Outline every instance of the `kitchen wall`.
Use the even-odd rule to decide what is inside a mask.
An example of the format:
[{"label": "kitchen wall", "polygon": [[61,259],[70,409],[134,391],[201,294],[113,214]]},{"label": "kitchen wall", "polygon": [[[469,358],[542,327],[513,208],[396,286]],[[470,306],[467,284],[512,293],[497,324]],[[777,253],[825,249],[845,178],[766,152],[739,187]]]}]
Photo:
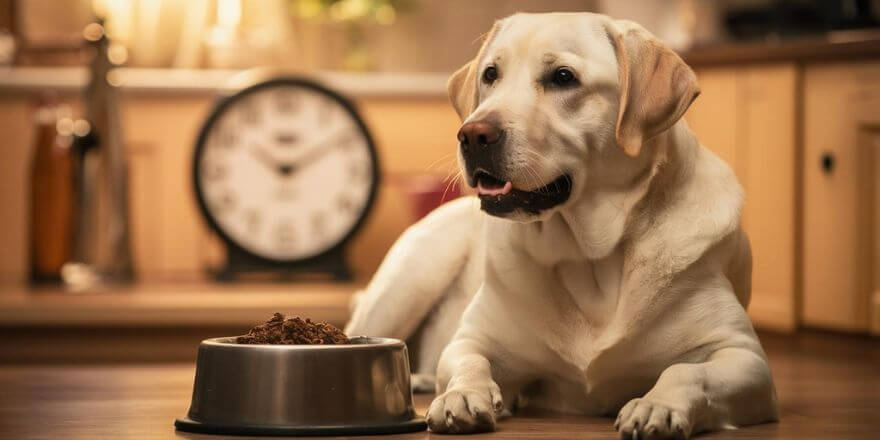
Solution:
[{"label": "kitchen wall", "polygon": [[[130,196],[134,257],[139,278],[145,281],[160,281],[204,279],[208,269],[220,263],[219,247],[197,211],[191,183],[191,161],[196,134],[216,99],[215,93],[167,91],[158,93],[123,92],[123,121],[127,147],[130,154]],[[376,140],[383,174],[378,200],[371,217],[353,243],[350,260],[359,280],[366,280],[373,272],[392,243],[413,220],[410,201],[406,193],[406,177],[427,173],[441,180],[453,171],[455,163],[452,154],[459,120],[449,105],[441,82],[431,93],[415,93],[404,95],[382,94],[366,96],[350,95],[355,100]],[[29,166],[33,144],[33,111],[36,93],[2,93],[0,97],[0,128],[6,137],[0,151],[0,203],[4,213],[0,218],[0,282],[18,282],[26,278],[27,260]],[[67,100],[76,103],[76,95],[67,95]]]}]

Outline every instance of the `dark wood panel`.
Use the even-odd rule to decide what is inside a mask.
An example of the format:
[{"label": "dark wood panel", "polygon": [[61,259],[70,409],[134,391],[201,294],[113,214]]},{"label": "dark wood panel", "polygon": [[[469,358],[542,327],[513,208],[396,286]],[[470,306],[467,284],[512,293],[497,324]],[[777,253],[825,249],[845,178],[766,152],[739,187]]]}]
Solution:
[{"label": "dark wood panel", "polygon": [[816,63],[853,60],[880,59],[880,31],[866,34],[832,36],[828,38],[773,42],[735,43],[711,45],[694,48],[681,53],[682,58],[693,67],[702,67],[718,65],[740,65],[746,63],[790,62],[807,62]]},{"label": "dark wood panel", "polygon": [[[172,420],[185,414],[189,404],[193,375],[192,364],[100,366],[0,366],[0,439],[52,438],[81,439],[109,438],[126,439],[157,439],[174,438],[197,439],[220,438],[174,432]],[[727,439],[874,439],[876,419],[880,412],[880,344],[875,338],[808,333],[794,336],[766,334],[761,337],[770,356],[782,408],[782,422],[711,434],[700,438]],[[531,413],[502,421],[498,432],[469,438],[522,439],[617,439],[610,419]],[[429,432],[391,437],[410,440],[432,438]],[[430,396],[417,396],[417,407],[422,413],[430,401]]]}]

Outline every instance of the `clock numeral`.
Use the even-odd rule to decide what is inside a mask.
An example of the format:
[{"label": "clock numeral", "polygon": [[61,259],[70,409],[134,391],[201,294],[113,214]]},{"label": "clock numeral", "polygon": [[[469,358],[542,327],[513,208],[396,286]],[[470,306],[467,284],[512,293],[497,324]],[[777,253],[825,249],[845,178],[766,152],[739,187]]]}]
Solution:
[{"label": "clock numeral", "polygon": [[337,118],[337,112],[338,108],[336,102],[328,99],[320,100],[320,104],[316,107],[318,107],[317,116],[317,122],[319,126],[326,126],[330,122]]},{"label": "clock numeral", "polygon": [[224,212],[233,210],[237,204],[237,199],[234,193],[228,191],[224,191],[216,200],[215,204],[217,209]]},{"label": "clock numeral", "polygon": [[235,148],[238,144],[238,136],[234,129],[228,128],[224,128],[219,131],[217,135],[216,144],[220,147],[226,149]]},{"label": "clock numeral", "polygon": [[351,199],[351,198],[345,195],[341,195],[337,200],[337,207],[342,211],[348,213],[353,212],[355,208],[354,202]]},{"label": "clock numeral", "polygon": [[338,140],[341,148],[346,152],[351,151],[361,146],[362,145],[358,142],[359,138],[358,133],[350,129],[340,136]]},{"label": "clock numeral", "polygon": [[292,201],[296,199],[296,191],[292,184],[282,184],[277,190],[275,194],[277,200],[284,202]]},{"label": "clock numeral", "polygon": [[276,227],[275,236],[276,244],[280,250],[287,251],[291,250],[295,244],[295,232],[291,223],[283,222]]},{"label": "clock numeral", "polygon": [[369,176],[368,170],[368,166],[364,163],[360,161],[349,161],[348,164],[348,172],[350,179],[354,182],[363,182],[368,180]]},{"label": "clock numeral", "polygon": [[288,114],[299,110],[299,104],[296,98],[292,93],[285,91],[279,91],[274,94],[274,101],[276,110],[280,113]]},{"label": "clock numeral", "polygon": [[326,235],[327,229],[327,223],[326,216],[323,212],[319,212],[312,215],[311,222],[311,228],[312,232],[315,236],[322,237]]},{"label": "clock numeral", "polygon": [[275,135],[276,144],[281,147],[292,147],[299,143],[299,137],[295,133],[287,132],[282,132]]},{"label": "clock numeral", "polygon": [[245,217],[246,227],[249,234],[256,234],[259,230],[262,223],[262,218],[259,212],[255,209],[250,209],[246,211]]},{"label": "clock numeral", "polygon": [[202,170],[203,175],[207,180],[212,181],[217,181],[225,178],[227,174],[227,170],[225,165],[216,162],[211,161],[203,163]]},{"label": "clock numeral", "polygon": [[258,107],[255,102],[251,101],[242,105],[241,112],[241,116],[243,121],[247,124],[252,125],[260,122],[261,115]]}]

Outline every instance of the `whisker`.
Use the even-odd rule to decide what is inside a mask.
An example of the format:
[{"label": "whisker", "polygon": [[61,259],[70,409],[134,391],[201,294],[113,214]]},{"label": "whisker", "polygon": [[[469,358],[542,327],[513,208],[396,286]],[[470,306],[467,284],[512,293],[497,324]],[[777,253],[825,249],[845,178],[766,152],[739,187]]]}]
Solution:
[{"label": "whisker", "polygon": [[444,161],[451,159],[451,156],[455,153],[450,153],[445,155],[444,155],[437,159],[429,165],[426,167],[425,171],[430,171],[431,169],[439,164]]},{"label": "whisker", "polygon": [[445,202],[445,200],[448,190],[449,190],[451,185],[458,181],[459,178],[462,177],[462,172],[459,170],[455,177],[451,180],[447,184],[441,197],[441,204]]},{"label": "whisker", "polygon": [[461,170],[456,166],[452,167],[451,167],[443,181],[446,182],[450,180],[454,175],[456,172],[461,173]]}]

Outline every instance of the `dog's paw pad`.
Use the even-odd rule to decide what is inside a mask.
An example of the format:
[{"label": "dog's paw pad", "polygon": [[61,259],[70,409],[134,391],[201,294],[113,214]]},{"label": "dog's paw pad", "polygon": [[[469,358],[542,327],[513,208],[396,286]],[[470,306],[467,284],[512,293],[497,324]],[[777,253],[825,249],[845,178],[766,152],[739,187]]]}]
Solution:
[{"label": "dog's paw pad", "polygon": [[633,440],[686,439],[690,434],[690,425],[683,412],[658,402],[645,398],[638,398],[630,401],[621,409],[613,427],[619,432],[621,439]]}]

